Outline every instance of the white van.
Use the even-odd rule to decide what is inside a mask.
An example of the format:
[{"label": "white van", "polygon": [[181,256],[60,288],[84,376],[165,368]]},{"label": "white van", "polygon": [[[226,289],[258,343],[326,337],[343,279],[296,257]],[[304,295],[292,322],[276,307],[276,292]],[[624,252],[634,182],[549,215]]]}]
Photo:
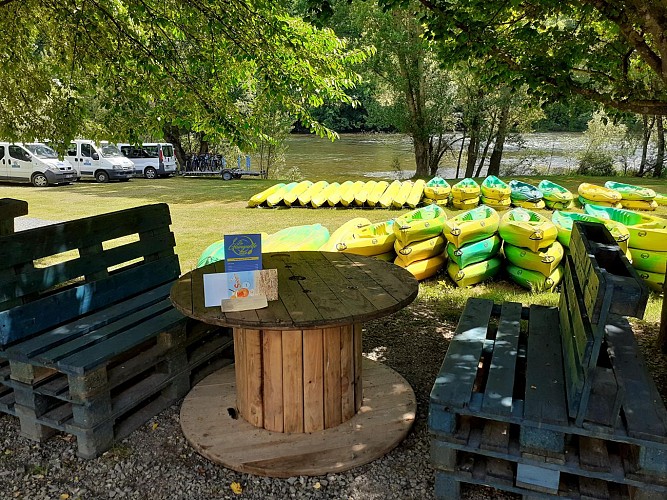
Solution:
[{"label": "white van", "polygon": [[159,176],[170,176],[176,174],[176,163],[173,145],[169,143],[144,143],[140,146],[134,146],[130,144],[118,144],[121,153],[135,164],[135,175],[144,177],[148,179],[153,179]]},{"label": "white van", "polygon": [[73,165],[77,172],[79,178],[93,178],[101,183],[111,180],[119,180],[126,181],[133,177],[134,171],[134,163],[123,156],[115,145],[108,143],[103,143],[99,145],[90,140],[74,140],[68,147],[66,155],[66,159]]},{"label": "white van", "polygon": [[48,146],[39,143],[27,144],[16,144],[5,142],[0,142],[0,181],[29,182],[38,187],[43,187],[53,184],[71,183],[77,180],[77,174],[69,162],[59,160],[56,152]]}]

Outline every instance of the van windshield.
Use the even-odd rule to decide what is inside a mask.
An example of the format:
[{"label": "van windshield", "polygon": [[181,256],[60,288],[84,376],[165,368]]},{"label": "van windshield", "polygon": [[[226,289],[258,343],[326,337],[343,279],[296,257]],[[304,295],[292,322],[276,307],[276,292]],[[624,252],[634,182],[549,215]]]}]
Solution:
[{"label": "van windshield", "polygon": [[24,144],[25,148],[29,150],[34,156],[38,158],[49,159],[58,159],[57,153],[51,148],[45,145],[37,144]]},{"label": "van windshield", "polygon": [[123,156],[117,146],[113,144],[106,144],[101,146],[100,150],[103,157],[123,157]]}]

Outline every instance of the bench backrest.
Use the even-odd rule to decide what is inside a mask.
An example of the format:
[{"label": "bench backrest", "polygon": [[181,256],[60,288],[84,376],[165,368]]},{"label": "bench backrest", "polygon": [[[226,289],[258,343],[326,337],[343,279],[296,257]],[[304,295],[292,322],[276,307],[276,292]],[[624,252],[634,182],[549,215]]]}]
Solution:
[{"label": "bench backrest", "polygon": [[[608,415],[593,416],[589,407],[591,392],[598,394],[614,394],[620,398],[622,390],[618,387],[607,387],[615,384],[613,375],[598,363],[609,314],[643,317],[648,298],[648,289],[631,265],[618,245],[604,225],[576,220],[573,227],[570,249],[571,255],[566,257],[565,274],[560,298],[559,309],[568,409],[571,418],[579,425],[590,418],[604,424],[612,425],[620,400],[609,404]],[[608,386],[596,388],[595,384]]]},{"label": "bench backrest", "polygon": [[22,200],[18,200],[9,198],[2,198],[0,201],[0,236],[14,233],[14,218],[28,214],[28,203]]},{"label": "bench backrest", "polygon": [[171,218],[167,204],[153,204],[27,230],[0,237],[0,346],[8,345],[107,306],[135,296],[142,292],[176,279],[180,273],[178,259],[174,252],[175,240],[169,228]]}]

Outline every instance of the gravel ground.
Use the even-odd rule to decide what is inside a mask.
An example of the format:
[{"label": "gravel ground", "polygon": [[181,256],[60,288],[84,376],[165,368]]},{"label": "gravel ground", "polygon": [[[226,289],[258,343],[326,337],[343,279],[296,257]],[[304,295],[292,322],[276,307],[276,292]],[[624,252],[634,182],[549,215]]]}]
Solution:
[{"label": "gravel ground", "polygon": [[[418,405],[416,422],[408,437],[385,457],[347,472],[317,477],[295,477],[287,479],[273,479],[238,473],[211,463],[193,451],[182,435],[179,422],[179,405],[175,405],[155,417],[98,459],[84,460],[77,457],[75,437],[59,434],[42,444],[20,437],[18,419],[7,415],[0,416],[0,492],[0,498],[45,499],[71,500],[76,499],[138,498],[147,499],[219,499],[234,498],[257,499],[352,499],[356,500],[415,499],[424,500],[434,498],[434,474],[429,462],[429,443],[427,431],[428,396],[455,325],[438,317],[433,308],[418,302],[387,318],[368,323],[364,335],[364,354],[385,363],[401,373],[414,388]],[[464,498],[517,498],[480,487],[464,487]],[[240,495],[231,491],[232,483],[239,483],[242,489]]]}]

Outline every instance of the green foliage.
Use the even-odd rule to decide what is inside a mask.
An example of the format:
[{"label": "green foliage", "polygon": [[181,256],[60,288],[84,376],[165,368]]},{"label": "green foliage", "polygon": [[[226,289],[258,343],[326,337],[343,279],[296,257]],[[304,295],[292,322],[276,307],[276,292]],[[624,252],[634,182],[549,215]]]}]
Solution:
[{"label": "green foliage", "polygon": [[613,156],[608,152],[597,150],[593,150],[591,151],[586,151],[579,156],[579,165],[577,169],[577,174],[581,175],[596,176],[612,177],[616,175],[616,172],[613,166]]}]

